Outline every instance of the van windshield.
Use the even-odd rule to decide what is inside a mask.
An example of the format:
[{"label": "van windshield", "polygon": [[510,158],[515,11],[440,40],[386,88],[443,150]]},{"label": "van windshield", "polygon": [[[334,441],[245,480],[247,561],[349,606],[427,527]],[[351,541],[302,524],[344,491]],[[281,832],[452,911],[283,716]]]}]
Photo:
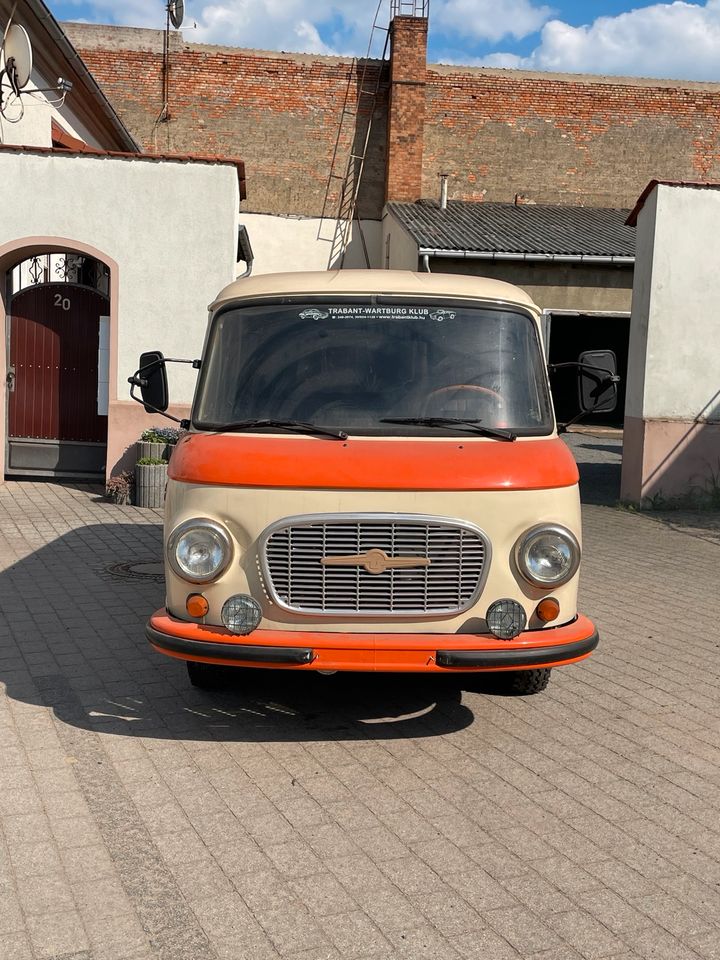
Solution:
[{"label": "van windshield", "polygon": [[[381,297],[332,301],[266,303],[226,309],[213,318],[193,413],[193,424],[200,429],[222,429],[222,425],[248,419],[298,420],[359,435],[467,435],[466,429],[454,428],[438,430],[437,425],[382,422],[390,418],[438,418],[478,420],[484,427],[509,429],[520,435],[544,435],[552,430],[553,423],[544,365],[535,325],[524,311],[436,301],[420,302]],[[273,432],[267,424],[258,430]]]}]

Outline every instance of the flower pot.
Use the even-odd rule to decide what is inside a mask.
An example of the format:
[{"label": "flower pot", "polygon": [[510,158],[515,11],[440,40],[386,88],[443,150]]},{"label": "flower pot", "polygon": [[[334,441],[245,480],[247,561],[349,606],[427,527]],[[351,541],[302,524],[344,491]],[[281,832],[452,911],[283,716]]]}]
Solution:
[{"label": "flower pot", "polygon": [[174,445],[163,442],[157,442],[137,441],[137,459],[150,458],[169,460]]},{"label": "flower pot", "polygon": [[135,482],[134,505],[141,507],[159,508],[163,506],[167,481],[167,464],[135,464]]}]

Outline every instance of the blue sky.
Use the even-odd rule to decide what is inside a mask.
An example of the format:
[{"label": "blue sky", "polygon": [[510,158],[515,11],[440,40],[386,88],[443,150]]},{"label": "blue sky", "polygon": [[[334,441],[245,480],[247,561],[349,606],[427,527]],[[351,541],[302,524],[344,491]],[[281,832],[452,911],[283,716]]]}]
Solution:
[{"label": "blue sky", "polygon": [[[621,0],[588,0],[584,2],[555,2],[543,0],[431,0],[429,58],[433,62],[545,70],[720,81],[720,0],[632,3]],[[341,55],[365,53],[377,0],[186,0],[185,39],[189,42],[218,43],[246,47]],[[57,18],[150,27],[164,26],[164,0],[48,0]],[[388,22],[389,0],[385,0],[381,22]]]}]

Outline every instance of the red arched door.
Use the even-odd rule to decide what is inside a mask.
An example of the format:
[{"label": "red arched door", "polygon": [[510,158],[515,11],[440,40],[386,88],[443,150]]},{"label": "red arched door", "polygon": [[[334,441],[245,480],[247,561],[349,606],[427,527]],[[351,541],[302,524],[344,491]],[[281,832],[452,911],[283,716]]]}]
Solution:
[{"label": "red arched door", "polygon": [[109,314],[108,298],[88,287],[61,282],[29,287],[12,296],[9,321],[8,473],[53,476],[102,474],[106,466],[107,418],[104,400],[98,393],[99,334],[100,318]]}]

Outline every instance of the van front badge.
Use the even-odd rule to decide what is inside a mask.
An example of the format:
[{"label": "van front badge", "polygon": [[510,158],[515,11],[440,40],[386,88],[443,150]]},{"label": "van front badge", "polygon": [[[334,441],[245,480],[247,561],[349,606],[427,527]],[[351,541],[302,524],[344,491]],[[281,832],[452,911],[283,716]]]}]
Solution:
[{"label": "van front badge", "polygon": [[325,566],[361,566],[369,573],[377,575],[383,573],[389,569],[401,569],[419,567],[428,567],[432,563],[428,557],[389,557],[385,551],[378,549],[371,549],[360,555],[338,556],[329,556],[321,558],[321,564]]}]

